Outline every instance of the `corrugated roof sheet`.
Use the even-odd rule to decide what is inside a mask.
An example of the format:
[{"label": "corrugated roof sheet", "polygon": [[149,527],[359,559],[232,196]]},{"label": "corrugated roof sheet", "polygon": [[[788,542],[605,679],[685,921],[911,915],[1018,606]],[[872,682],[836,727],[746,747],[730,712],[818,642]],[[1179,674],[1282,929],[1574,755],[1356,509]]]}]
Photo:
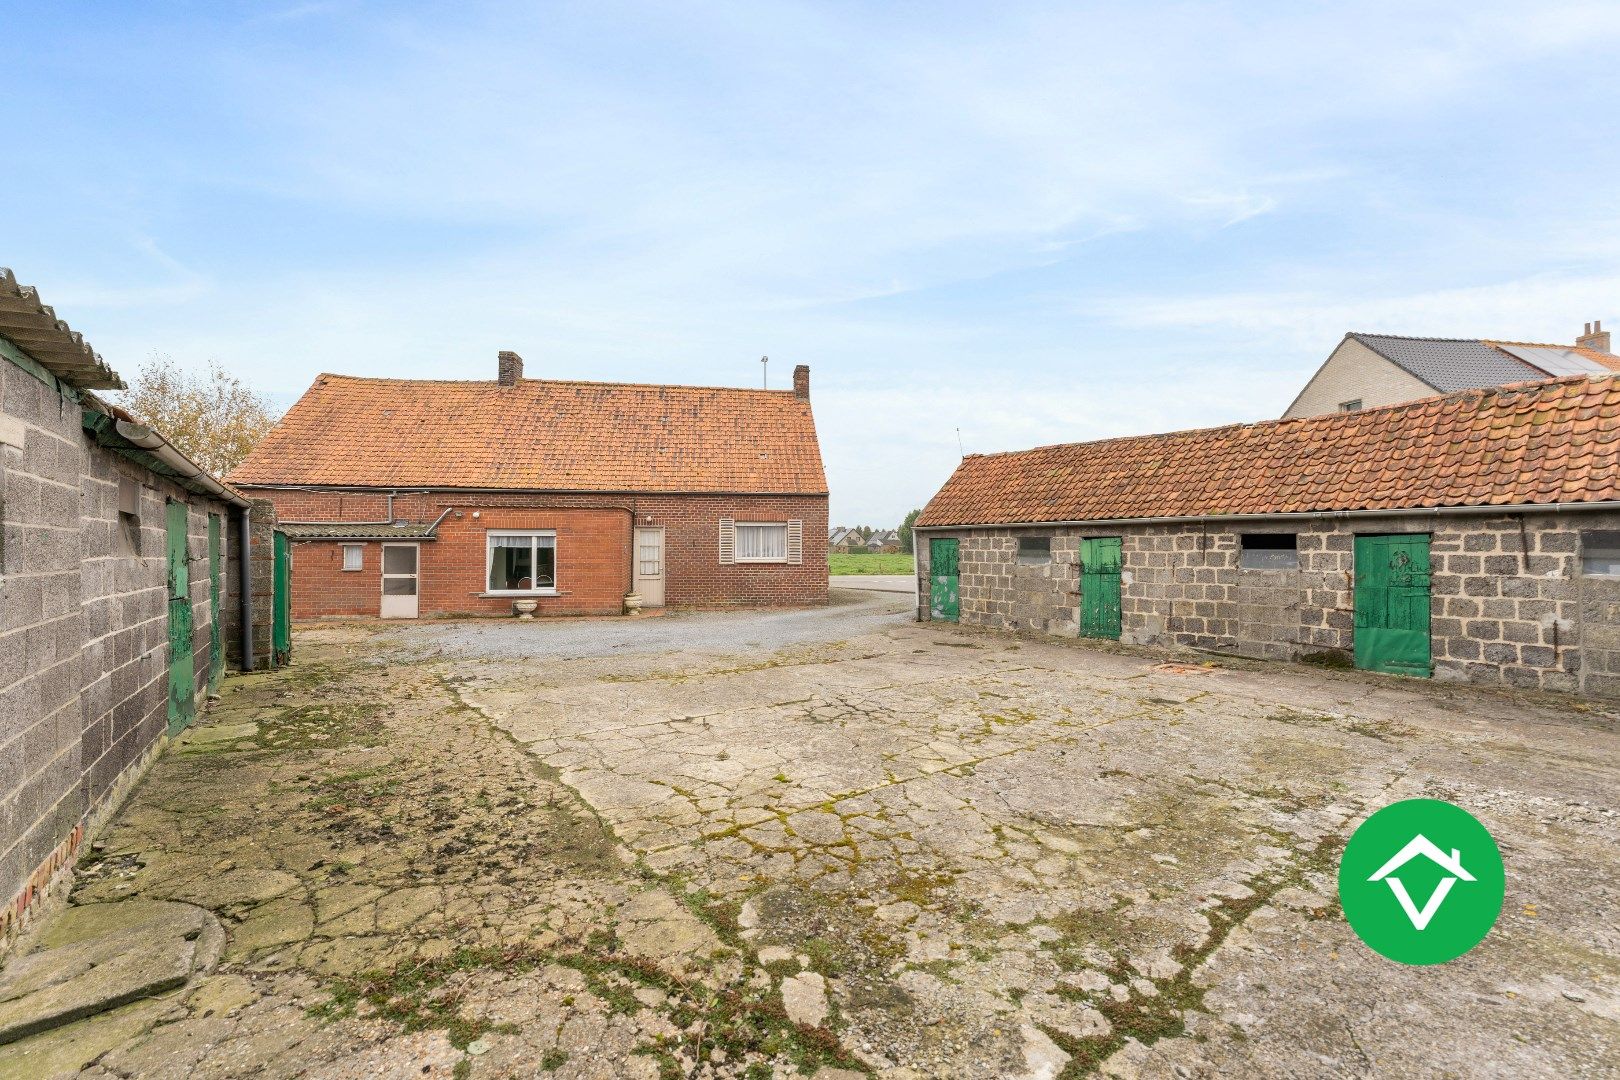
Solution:
[{"label": "corrugated roof sheet", "polygon": [[1351,337],[1388,359],[1415,377],[1442,393],[1542,378],[1544,373],[1519,359],[1505,354],[1481,340],[1401,337],[1392,335],[1351,333]]},{"label": "corrugated roof sheet", "polygon": [[1314,512],[1597,501],[1620,499],[1620,377],[1559,379],[1471,391],[1356,412],[1056,446],[965,459],[925,508],[918,526]]},{"label": "corrugated roof sheet", "polygon": [[126,384],[82,337],[56,316],[53,308],[42,303],[35,287],[19,285],[11,269],[0,267],[0,334],[13,342],[38,363],[64,382],[81,389],[122,389]]},{"label": "corrugated roof sheet", "polygon": [[789,391],[535,380],[504,387],[495,382],[376,379],[323,374],[229,478],[236,485],[304,485],[572,491],[824,494],[827,489],[810,403]]}]

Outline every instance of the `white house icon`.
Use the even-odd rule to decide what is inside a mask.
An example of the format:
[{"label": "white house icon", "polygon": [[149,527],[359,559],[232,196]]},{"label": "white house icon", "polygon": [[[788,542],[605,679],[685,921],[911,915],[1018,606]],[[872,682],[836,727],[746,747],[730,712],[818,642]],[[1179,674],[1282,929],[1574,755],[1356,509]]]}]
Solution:
[{"label": "white house icon", "polygon": [[[1410,841],[1394,856],[1368,878],[1369,882],[1386,879],[1397,899],[1417,931],[1424,930],[1457,880],[1475,881],[1474,876],[1468,873],[1460,863],[1460,852],[1454,848],[1448,856],[1420,833]],[[1422,909],[1418,909],[1401,881],[1390,874],[1418,855],[1423,855],[1449,873],[1441,880]]]}]

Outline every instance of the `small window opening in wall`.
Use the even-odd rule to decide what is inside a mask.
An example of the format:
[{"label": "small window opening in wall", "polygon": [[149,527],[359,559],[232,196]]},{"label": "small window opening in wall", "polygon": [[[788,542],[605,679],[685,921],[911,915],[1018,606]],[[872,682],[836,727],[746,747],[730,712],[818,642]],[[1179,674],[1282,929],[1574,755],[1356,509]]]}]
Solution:
[{"label": "small window opening in wall", "polygon": [[1018,562],[1025,564],[1043,564],[1051,561],[1051,536],[1021,536],[1018,542]]},{"label": "small window opening in wall", "polygon": [[1249,533],[1241,535],[1240,567],[1250,569],[1298,569],[1297,533]]},{"label": "small window opening in wall", "polygon": [[140,517],[141,485],[130,477],[120,477],[118,485],[118,519],[120,538],[126,554],[140,554]]},{"label": "small window opening in wall", "polygon": [[357,544],[345,544],[343,548],[343,557],[342,570],[347,571],[359,571],[363,569],[363,558],[364,546]]},{"label": "small window opening in wall", "polygon": [[1620,531],[1585,531],[1581,533],[1582,555],[1582,572],[1588,576],[1620,576]]},{"label": "small window opening in wall", "polygon": [[1339,403],[1338,408],[1339,412],[1351,412],[1360,411],[1364,408],[1362,399],[1353,399]]}]

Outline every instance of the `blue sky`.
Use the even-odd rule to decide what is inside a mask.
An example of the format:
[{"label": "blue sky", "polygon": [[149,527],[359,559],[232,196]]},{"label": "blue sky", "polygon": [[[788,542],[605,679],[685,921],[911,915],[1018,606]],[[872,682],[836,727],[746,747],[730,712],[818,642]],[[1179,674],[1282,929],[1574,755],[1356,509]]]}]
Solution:
[{"label": "blue sky", "polygon": [[1584,320],[1620,320],[1620,6],[1613,3],[843,4],[372,4],[335,2],[15,5],[0,20],[7,58],[7,141],[0,258],[128,373],[155,350],[200,367],[213,357],[286,405],[320,373],[492,379],[499,348],[522,352],[531,376],[757,386],[765,353],[777,387],[808,362],[836,523],[890,525],[936,490],[965,449],[987,451],[1276,416],[1346,330],[1570,341]]}]

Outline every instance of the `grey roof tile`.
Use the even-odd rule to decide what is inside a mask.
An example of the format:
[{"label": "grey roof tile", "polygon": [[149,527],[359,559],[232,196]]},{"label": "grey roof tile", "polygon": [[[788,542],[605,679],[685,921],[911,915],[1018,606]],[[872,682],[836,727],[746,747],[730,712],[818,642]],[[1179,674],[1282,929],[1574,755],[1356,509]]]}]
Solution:
[{"label": "grey roof tile", "polygon": [[1390,335],[1352,333],[1348,335],[1376,352],[1441,393],[1448,393],[1515,382],[1543,379],[1547,377],[1542,371],[1479,340],[1402,337]]}]

